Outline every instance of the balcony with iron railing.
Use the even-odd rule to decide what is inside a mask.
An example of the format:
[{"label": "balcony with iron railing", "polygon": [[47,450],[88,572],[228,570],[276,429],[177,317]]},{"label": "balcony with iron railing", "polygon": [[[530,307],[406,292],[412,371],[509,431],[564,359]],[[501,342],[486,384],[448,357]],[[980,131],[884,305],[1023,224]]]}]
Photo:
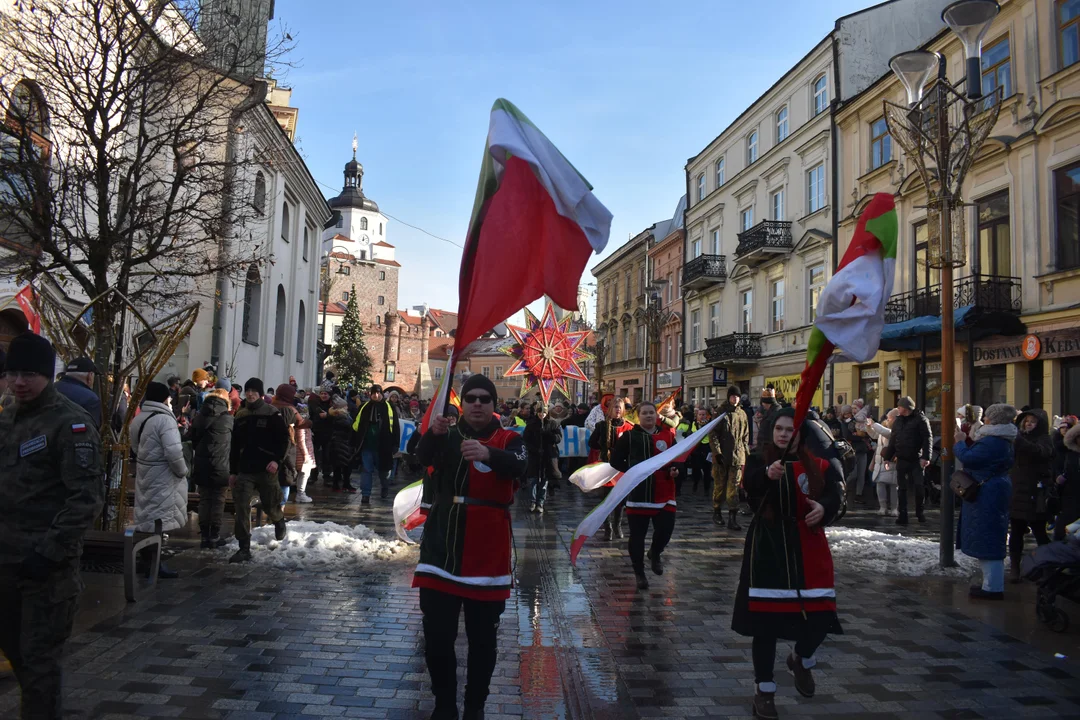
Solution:
[{"label": "balcony with iron railing", "polygon": [[[1021,314],[1021,280],[1016,277],[978,274],[957,279],[954,284],[952,308],[974,307],[977,311],[1005,313],[1017,315]],[[885,313],[885,324],[901,323],[920,317],[941,315],[941,285],[937,284],[892,296],[886,304]]]},{"label": "balcony with iron railing", "polygon": [[739,242],[735,255],[736,262],[751,266],[755,266],[767,261],[779,254],[789,253],[793,249],[792,222],[765,220],[738,235]]},{"label": "balcony with iron railing", "polygon": [[704,355],[706,363],[718,363],[749,362],[759,360],[762,355],[762,335],[758,333],[742,333],[738,332],[719,337],[706,339],[706,347]]},{"label": "balcony with iron railing", "polygon": [[699,290],[715,285],[723,285],[727,280],[726,255],[700,255],[686,263],[683,268],[682,287],[692,290]]}]

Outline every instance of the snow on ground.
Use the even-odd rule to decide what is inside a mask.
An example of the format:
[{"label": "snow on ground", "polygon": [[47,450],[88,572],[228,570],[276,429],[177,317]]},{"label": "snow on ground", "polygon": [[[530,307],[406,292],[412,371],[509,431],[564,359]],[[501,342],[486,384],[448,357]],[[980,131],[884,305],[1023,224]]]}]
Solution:
[{"label": "snow on ground", "polygon": [[[251,546],[254,562],[284,569],[321,569],[333,566],[362,567],[383,563],[406,561],[416,562],[416,546],[410,546],[397,540],[386,540],[362,524],[351,527],[331,522],[291,521],[287,523],[288,534],[284,541],[275,540],[273,524],[253,529]],[[229,547],[230,554],[239,547],[234,538]]]},{"label": "snow on ground", "polygon": [[835,568],[839,573],[858,572],[898,576],[911,576],[940,575],[956,577],[970,577],[978,568],[978,562],[958,552],[954,554],[959,567],[945,569],[939,566],[939,545],[937,541],[895,535],[855,528],[835,527],[826,529]]}]

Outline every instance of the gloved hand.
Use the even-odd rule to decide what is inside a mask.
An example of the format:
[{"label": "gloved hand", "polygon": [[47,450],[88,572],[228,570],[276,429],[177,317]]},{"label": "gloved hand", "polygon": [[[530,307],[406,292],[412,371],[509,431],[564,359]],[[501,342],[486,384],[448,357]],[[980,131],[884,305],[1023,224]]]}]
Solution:
[{"label": "gloved hand", "polygon": [[58,565],[39,553],[35,551],[22,561],[20,568],[20,576],[27,579],[38,580],[45,580]]}]

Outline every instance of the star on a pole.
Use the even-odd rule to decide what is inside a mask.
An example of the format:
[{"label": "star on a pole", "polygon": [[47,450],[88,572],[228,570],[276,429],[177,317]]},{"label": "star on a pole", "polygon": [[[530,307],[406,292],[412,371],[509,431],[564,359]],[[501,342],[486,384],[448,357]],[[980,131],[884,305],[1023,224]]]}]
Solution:
[{"label": "star on a pole", "polygon": [[529,310],[525,308],[526,330],[508,327],[517,342],[501,350],[516,360],[504,376],[509,377],[519,376],[523,377],[521,397],[525,397],[533,386],[537,386],[544,402],[548,403],[553,390],[557,389],[569,399],[570,395],[566,382],[571,379],[589,383],[579,363],[593,358],[583,347],[590,331],[570,331],[571,315],[560,321],[556,319],[552,303],[548,303],[541,318],[537,319]]}]

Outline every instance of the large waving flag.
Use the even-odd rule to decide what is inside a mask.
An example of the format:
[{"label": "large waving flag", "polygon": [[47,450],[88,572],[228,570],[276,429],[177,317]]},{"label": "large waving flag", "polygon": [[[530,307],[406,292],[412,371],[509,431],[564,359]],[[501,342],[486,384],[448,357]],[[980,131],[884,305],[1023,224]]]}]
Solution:
[{"label": "large waving flag", "polygon": [[835,347],[841,349],[843,359],[855,362],[866,362],[873,358],[879,347],[884,324],[884,310],[892,291],[897,248],[898,224],[893,195],[888,193],[876,193],[860,217],[850,244],[834,274],[819,298],[815,326],[809,339],[806,365],[802,373],[796,399],[795,427],[799,427],[809,408],[812,398]]},{"label": "large waving flag", "polygon": [[607,464],[593,465],[596,480],[602,476],[604,466],[615,473],[616,484],[604,500],[580,523],[573,536],[570,551],[572,564],[576,565],[578,554],[588,538],[595,534],[610,513],[627,497],[633,489],[648,477],[665,466],[678,461],[681,456],[690,452],[719,422],[727,413],[723,413],[696,432],[657,455],[632,467],[626,472],[620,475]]},{"label": "large waving flag", "polygon": [[[469,343],[546,293],[561,308],[576,308],[579,279],[592,252],[600,253],[607,244],[612,215],[592,193],[592,187],[539,129],[513,103],[499,98],[492,107],[486,146],[460,272],[458,321],[453,354],[458,355]],[[522,266],[522,259],[527,259],[525,272],[511,271]]]}]

